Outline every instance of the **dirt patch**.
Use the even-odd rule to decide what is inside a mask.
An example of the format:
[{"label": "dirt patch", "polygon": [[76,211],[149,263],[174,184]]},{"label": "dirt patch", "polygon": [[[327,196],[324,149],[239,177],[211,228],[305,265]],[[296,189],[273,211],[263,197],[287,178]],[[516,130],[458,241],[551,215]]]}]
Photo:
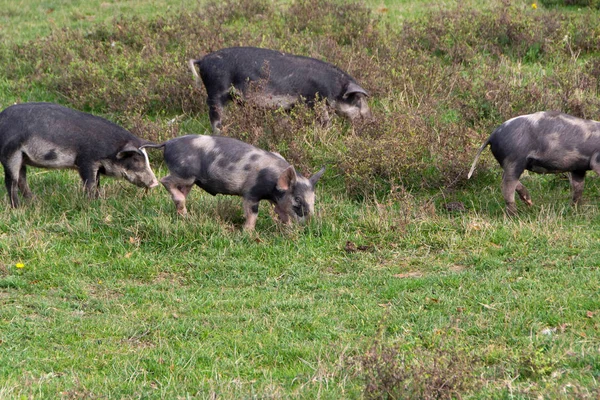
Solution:
[{"label": "dirt patch", "polygon": [[453,272],[457,273],[465,271],[467,268],[466,266],[462,265],[451,265],[449,268],[450,271]]},{"label": "dirt patch", "polygon": [[394,274],[393,277],[398,278],[419,278],[424,276],[424,274],[422,272],[418,271],[413,271],[411,272],[402,273],[398,274]]}]

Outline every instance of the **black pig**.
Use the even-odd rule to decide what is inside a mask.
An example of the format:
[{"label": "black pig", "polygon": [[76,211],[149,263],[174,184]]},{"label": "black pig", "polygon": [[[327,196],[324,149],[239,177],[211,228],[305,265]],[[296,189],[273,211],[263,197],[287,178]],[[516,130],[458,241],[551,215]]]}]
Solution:
[{"label": "black pig", "polygon": [[[222,115],[224,105],[233,99],[232,91],[243,97],[248,95],[250,82],[264,81],[264,87],[259,87],[260,93],[253,94],[251,100],[258,105],[266,107],[281,107],[288,109],[302,99],[310,106],[314,105],[317,95],[328,103],[336,112],[353,120],[358,117],[370,118],[371,114],[366,100],[367,92],[349,75],[334,65],[312,58],[288,54],[273,50],[250,47],[234,47],[219,50],[209,54],[198,60],[188,60],[198,86],[201,77],[207,92],[207,101],[212,128],[215,133],[220,132]],[[195,64],[199,65],[200,74],[196,71]]]},{"label": "black pig", "polygon": [[138,186],[151,188],[157,186],[158,182],[150,166],[146,152],[139,147],[148,142],[135,136],[123,128],[105,119],[58,105],[49,103],[24,103],[8,107],[0,113],[0,161],[4,168],[6,186],[12,207],[18,207],[18,190],[26,198],[31,197],[32,193],[26,181],[26,166],[49,168],[72,168],[77,169],[88,194],[96,197],[100,174],[117,177],[121,177]]},{"label": "black pig", "polygon": [[572,203],[577,204],[581,198],[586,172],[590,169],[600,175],[600,122],[582,119],[558,112],[539,112],[533,114],[516,117],[505,122],[496,129],[478,151],[468,176],[470,178],[482,151],[489,144],[494,156],[503,169],[502,193],[505,200],[507,213],[513,216],[516,212],[515,198],[515,190],[521,199],[528,205],[532,204],[530,195],[519,179],[524,170],[540,173],[552,173],[569,172],[572,191]]},{"label": "black pig", "polygon": [[246,219],[244,229],[253,230],[257,219],[260,200],[267,200],[274,204],[276,213],[285,224],[293,220],[304,220],[314,212],[315,185],[326,169],[323,168],[308,179],[298,174],[290,164],[278,154],[266,151],[232,138],[219,136],[188,135],[175,138],[158,145],[147,145],[143,147],[157,148],[164,147],[164,158],[170,173],[160,181],[171,195],[178,213],[184,216],[187,212],[185,202],[194,183],[212,195],[220,194],[237,195],[243,197],[243,206]]}]

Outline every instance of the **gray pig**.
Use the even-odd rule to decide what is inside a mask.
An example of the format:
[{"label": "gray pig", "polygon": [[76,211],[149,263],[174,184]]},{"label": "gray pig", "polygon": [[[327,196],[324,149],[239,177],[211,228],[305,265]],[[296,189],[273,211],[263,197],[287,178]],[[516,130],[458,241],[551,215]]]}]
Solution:
[{"label": "gray pig", "polygon": [[8,107],[0,113],[0,161],[4,167],[5,183],[9,196],[11,205],[16,208],[19,204],[18,191],[26,198],[32,197],[32,193],[26,181],[26,166],[49,168],[76,168],[89,195],[96,196],[101,174],[124,178],[137,186],[150,188],[158,186],[158,182],[150,166],[146,152],[139,147],[148,142],[135,136],[123,128],[105,119],[51,103],[24,103]]},{"label": "gray pig", "polygon": [[586,172],[590,169],[600,175],[600,122],[577,118],[563,113],[546,111],[512,118],[496,128],[479,150],[467,177],[470,178],[482,151],[489,144],[494,156],[503,169],[502,193],[505,200],[507,213],[513,216],[516,212],[515,197],[515,190],[521,199],[528,205],[532,204],[531,198],[527,190],[519,180],[524,170],[540,173],[552,173],[569,172],[572,191],[572,203],[577,204],[581,198]]},{"label": "gray pig", "polygon": [[[233,47],[219,50],[209,54],[198,60],[188,60],[197,85],[201,77],[207,92],[207,103],[209,107],[209,116],[214,133],[218,133],[221,128],[221,118],[224,105],[233,99],[232,92],[242,96],[247,96],[250,83],[264,80],[264,87],[259,88],[261,92],[251,98],[257,105],[265,107],[282,107],[287,110],[302,99],[310,106],[314,105],[317,95],[324,100],[338,113],[353,120],[359,117],[368,118],[372,115],[366,100],[367,93],[350,75],[333,65],[317,59],[289,54],[273,50],[251,47]],[[196,70],[195,65],[199,65],[200,75]]]},{"label": "gray pig", "polygon": [[232,138],[219,136],[188,135],[175,138],[158,145],[147,145],[143,147],[158,148],[164,147],[164,158],[170,173],[160,181],[171,195],[178,213],[184,216],[187,212],[185,202],[194,183],[212,195],[221,194],[242,196],[245,219],[244,229],[253,230],[257,219],[260,200],[267,200],[274,204],[276,213],[285,224],[293,220],[304,220],[314,212],[315,192],[315,185],[324,172],[324,167],[308,179],[298,174],[290,164],[278,154],[266,151]]}]

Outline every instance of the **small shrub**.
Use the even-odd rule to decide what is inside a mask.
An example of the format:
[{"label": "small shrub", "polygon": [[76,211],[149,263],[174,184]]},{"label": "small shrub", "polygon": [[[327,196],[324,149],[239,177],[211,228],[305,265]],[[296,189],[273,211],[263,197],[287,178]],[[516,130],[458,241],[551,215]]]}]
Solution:
[{"label": "small shrub", "polygon": [[476,386],[476,378],[471,374],[476,363],[468,354],[438,346],[433,349],[427,349],[420,347],[405,351],[399,345],[393,346],[376,341],[360,359],[360,371],[365,383],[364,396],[368,399],[401,399],[408,398],[431,399],[444,399],[461,398],[461,394]]},{"label": "small shrub", "polygon": [[371,14],[370,9],[361,4],[356,2],[342,3],[330,0],[323,0],[319,2],[318,7],[315,7],[315,2],[307,0],[296,0],[291,4],[286,16],[286,22],[292,31],[306,31],[314,35],[331,37],[340,45],[347,45],[351,44],[372,32],[375,22]]},{"label": "small shrub", "polygon": [[529,348],[531,349],[524,350],[517,360],[518,369],[518,373],[521,379],[526,380],[537,380],[545,376],[549,376],[554,371],[557,361],[546,354],[542,348]]},{"label": "small shrub", "polygon": [[150,117],[139,114],[127,114],[121,122],[123,126],[130,130],[134,135],[156,143],[160,143],[180,135],[180,131],[178,118],[174,118],[170,120],[159,119],[157,120],[151,119]]}]

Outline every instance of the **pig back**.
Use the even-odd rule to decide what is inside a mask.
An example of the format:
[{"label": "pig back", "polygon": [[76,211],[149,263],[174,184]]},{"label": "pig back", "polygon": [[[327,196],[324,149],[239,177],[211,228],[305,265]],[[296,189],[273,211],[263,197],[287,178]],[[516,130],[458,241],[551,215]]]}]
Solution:
[{"label": "pig back", "polygon": [[355,82],[353,78],[336,66],[323,61],[308,57],[288,54],[268,49],[248,47],[234,47],[219,50],[204,57],[199,63],[201,76],[208,93],[233,86],[243,92],[247,90],[247,82],[265,79],[265,90],[271,94],[301,96],[308,100],[314,100],[317,93],[323,98],[334,98],[342,96],[345,88],[350,82]]},{"label": "pig back", "polygon": [[183,180],[194,183],[212,195],[223,194],[246,196],[250,196],[257,185],[261,186],[263,195],[270,190],[274,190],[279,176],[290,165],[281,157],[230,137],[195,135],[188,135],[169,140],[165,143],[164,158],[171,174]]},{"label": "pig back", "polygon": [[28,143],[40,141],[53,144],[62,149],[68,149],[82,156],[100,159],[116,155],[117,151],[129,142],[138,147],[142,145],[143,141],[121,127],[103,118],[51,103],[24,103],[9,107],[0,114],[0,148],[6,141],[18,142],[20,146]]}]

